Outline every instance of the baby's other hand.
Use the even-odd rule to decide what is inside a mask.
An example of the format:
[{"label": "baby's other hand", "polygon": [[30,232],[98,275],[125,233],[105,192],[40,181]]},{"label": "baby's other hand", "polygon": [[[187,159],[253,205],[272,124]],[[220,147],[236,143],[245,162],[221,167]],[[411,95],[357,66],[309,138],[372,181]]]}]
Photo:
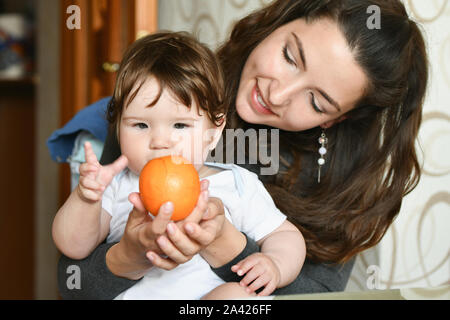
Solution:
[{"label": "baby's other hand", "polygon": [[120,172],[127,166],[128,162],[127,158],[123,155],[110,165],[103,166],[99,163],[90,143],[91,142],[86,142],[84,146],[85,150],[85,158],[86,162],[80,165],[79,172],[80,170],[80,177],[77,189],[79,195],[84,201],[91,202],[96,202],[101,200],[104,191],[114,177],[116,175]]},{"label": "baby's other hand", "polygon": [[251,294],[262,287],[266,287],[262,291],[258,293],[258,296],[266,296],[271,294],[277,287],[280,281],[280,273],[279,269],[270,257],[262,253],[255,253],[242,260],[231,268],[231,270],[241,276],[246,275],[240,282],[240,286],[247,286],[246,291]]}]

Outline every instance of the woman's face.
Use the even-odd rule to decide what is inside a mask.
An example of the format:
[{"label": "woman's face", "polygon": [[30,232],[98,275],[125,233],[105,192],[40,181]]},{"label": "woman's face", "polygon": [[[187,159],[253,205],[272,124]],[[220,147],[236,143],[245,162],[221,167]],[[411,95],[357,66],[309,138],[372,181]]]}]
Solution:
[{"label": "woman's face", "polygon": [[320,125],[324,128],[328,128],[336,122],[345,119],[344,114],[353,108],[363,93],[367,82],[364,72],[355,61],[344,37],[336,23],[328,19],[321,19],[308,23],[303,19],[297,19],[277,29],[259,44],[251,53],[244,66],[237,95],[236,104],[237,111],[241,118],[250,123],[267,125],[289,131],[300,131],[312,128]]}]

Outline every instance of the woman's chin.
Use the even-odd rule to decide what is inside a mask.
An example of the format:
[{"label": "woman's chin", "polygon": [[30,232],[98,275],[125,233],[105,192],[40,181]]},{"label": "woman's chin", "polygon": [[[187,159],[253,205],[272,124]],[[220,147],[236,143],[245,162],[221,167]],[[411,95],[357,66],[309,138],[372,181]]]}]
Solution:
[{"label": "woman's chin", "polygon": [[241,119],[248,123],[255,124],[259,124],[258,117],[253,110],[248,104],[244,104],[246,105],[236,105],[236,110],[238,114]]}]

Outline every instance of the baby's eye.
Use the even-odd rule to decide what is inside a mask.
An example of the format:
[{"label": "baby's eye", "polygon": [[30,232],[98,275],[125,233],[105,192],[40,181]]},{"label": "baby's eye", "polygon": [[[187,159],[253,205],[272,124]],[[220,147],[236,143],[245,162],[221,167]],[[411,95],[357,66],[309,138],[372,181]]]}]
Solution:
[{"label": "baby's eye", "polygon": [[145,129],[149,127],[144,123],[137,123],[132,126],[139,128],[137,129]]},{"label": "baby's eye", "polygon": [[176,123],[175,125],[174,123],[174,128],[179,129],[184,129],[189,127],[189,125],[182,123]]}]

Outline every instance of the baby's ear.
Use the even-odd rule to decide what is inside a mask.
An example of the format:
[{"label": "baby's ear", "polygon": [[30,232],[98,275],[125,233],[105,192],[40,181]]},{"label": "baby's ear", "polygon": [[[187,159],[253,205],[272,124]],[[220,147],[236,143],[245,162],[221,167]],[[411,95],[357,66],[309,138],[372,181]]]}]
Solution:
[{"label": "baby's ear", "polygon": [[215,126],[212,128],[208,130],[208,148],[210,151],[215,149],[222,135],[222,133],[226,124],[226,122],[225,117],[224,117],[219,127]]}]

